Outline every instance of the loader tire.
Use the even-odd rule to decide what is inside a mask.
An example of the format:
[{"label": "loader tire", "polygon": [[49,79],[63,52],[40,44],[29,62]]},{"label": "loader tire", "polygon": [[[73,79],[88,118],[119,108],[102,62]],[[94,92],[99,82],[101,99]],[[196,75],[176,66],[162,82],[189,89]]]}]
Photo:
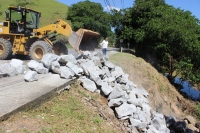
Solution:
[{"label": "loader tire", "polygon": [[11,58],[12,54],[12,46],[11,42],[5,39],[1,38],[0,39],[0,60],[9,59]]},{"label": "loader tire", "polygon": [[42,59],[43,55],[47,54],[48,53],[52,53],[52,49],[51,47],[47,42],[43,41],[37,41],[33,43],[30,48],[29,53],[30,58],[34,60],[39,61]]},{"label": "loader tire", "polygon": [[53,45],[53,52],[57,55],[67,55],[68,54],[68,50],[65,44],[61,42],[55,42]]}]

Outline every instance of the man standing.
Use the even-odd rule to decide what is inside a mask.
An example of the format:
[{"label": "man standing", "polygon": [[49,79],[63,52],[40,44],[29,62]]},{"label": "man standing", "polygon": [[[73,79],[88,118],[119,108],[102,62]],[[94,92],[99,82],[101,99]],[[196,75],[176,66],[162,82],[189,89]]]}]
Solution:
[{"label": "man standing", "polygon": [[108,45],[108,38],[106,37],[102,42],[101,44],[102,48],[103,55],[106,56],[107,49]]}]

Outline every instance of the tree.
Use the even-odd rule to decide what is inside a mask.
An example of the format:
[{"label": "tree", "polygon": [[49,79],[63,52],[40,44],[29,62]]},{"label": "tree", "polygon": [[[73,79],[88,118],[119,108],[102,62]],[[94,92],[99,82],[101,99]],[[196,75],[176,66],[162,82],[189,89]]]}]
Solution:
[{"label": "tree", "polygon": [[[143,51],[143,54],[148,54],[156,58],[156,64],[159,64],[160,68],[162,68],[169,73],[170,77],[174,76],[173,73],[176,72],[175,76],[179,74],[185,79],[189,79],[196,82],[200,82],[200,67],[199,69],[200,61],[200,22],[198,19],[191,15],[191,12],[175,8],[166,4],[164,0],[135,0],[134,6],[126,12],[125,11],[125,16],[120,25],[118,24],[118,29],[120,29],[120,35],[127,39],[131,39],[136,51]],[[119,27],[122,27],[121,30]]]},{"label": "tree", "polygon": [[70,7],[69,8],[67,19],[70,20],[71,20],[73,30],[78,30],[79,28],[83,28],[92,30],[98,32],[105,37],[111,34],[111,28],[109,23],[110,21],[110,15],[106,12],[103,11],[103,8],[100,3],[91,2],[88,0],[85,1],[76,3],[77,4],[74,4]]}]

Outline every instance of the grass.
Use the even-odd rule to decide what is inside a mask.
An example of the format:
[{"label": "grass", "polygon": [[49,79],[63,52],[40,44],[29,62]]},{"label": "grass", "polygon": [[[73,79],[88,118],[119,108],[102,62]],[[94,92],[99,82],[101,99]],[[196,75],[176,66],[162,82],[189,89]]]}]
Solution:
[{"label": "grass", "polygon": [[[45,103],[41,106],[37,108],[23,112],[21,112],[13,116],[9,119],[7,120],[7,124],[5,123],[0,123],[0,133],[6,132],[3,130],[5,125],[10,124],[12,129],[16,126],[16,122],[18,126],[23,125],[27,128],[20,128],[13,130],[13,132],[28,133],[36,132],[41,133],[50,133],[48,132],[57,133],[91,133],[95,132],[102,133],[112,133],[117,132],[108,124],[106,124],[106,121],[95,112],[92,109],[92,107],[87,107],[83,102],[84,97],[88,97],[92,95],[91,98],[95,98],[96,99],[100,97],[99,94],[92,94],[84,89],[81,86],[77,85],[73,85],[70,90],[71,91],[65,91],[63,92],[59,95],[53,98],[52,100]],[[27,126],[31,124],[32,126],[30,127]]]},{"label": "grass", "polygon": [[[40,27],[50,24],[54,22],[58,19],[62,19],[66,21],[66,20],[68,10],[68,6],[59,2],[58,2],[55,0],[28,0],[31,1],[31,4],[27,4],[26,7],[37,11],[42,13],[42,15],[40,19]],[[1,5],[0,6],[0,10],[2,13],[2,15],[0,15],[0,20],[5,20],[5,15],[4,11],[7,10],[8,6],[16,6],[18,5],[17,0],[0,0]],[[68,22],[70,23],[70,21],[67,21]]]},{"label": "grass", "polygon": [[200,104],[197,104],[195,109],[196,115],[199,121],[200,119]]}]

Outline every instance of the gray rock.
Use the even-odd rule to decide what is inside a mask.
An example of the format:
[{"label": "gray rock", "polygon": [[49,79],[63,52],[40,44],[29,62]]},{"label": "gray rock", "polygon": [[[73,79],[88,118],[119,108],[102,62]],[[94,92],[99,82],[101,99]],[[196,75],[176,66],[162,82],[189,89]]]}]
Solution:
[{"label": "gray rock", "polygon": [[71,79],[75,74],[70,68],[63,66],[61,66],[60,69],[60,77],[67,79]]},{"label": "gray rock", "polygon": [[[151,106],[150,108],[149,104],[143,103],[142,106],[142,110],[147,113],[148,113],[150,117],[151,114]],[[163,119],[164,119],[164,118],[163,117]]]},{"label": "gray rock", "polygon": [[96,89],[97,91],[97,88],[95,84],[92,80],[88,79],[85,77],[81,77],[80,80],[84,88],[88,90],[88,91],[95,92]]},{"label": "gray rock", "polygon": [[160,130],[160,133],[170,133],[170,131],[164,124]]},{"label": "gray rock", "polygon": [[149,130],[148,128],[147,133],[160,133],[153,125],[150,125],[148,126]]},{"label": "gray rock", "polygon": [[151,117],[149,113],[150,112],[140,111],[139,113],[137,109],[137,112],[136,112],[139,118],[138,119],[143,122],[147,122],[149,124],[151,121]]},{"label": "gray rock", "polygon": [[0,70],[2,74],[4,77],[9,76],[13,76],[17,74],[18,74],[18,73],[15,67],[10,65],[9,63],[4,63],[6,64],[1,65]]},{"label": "gray rock", "polygon": [[111,72],[111,75],[116,78],[118,78],[118,77],[123,75],[124,73],[121,67],[115,66],[114,69],[115,70]]},{"label": "gray rock", "polygon": [[65,65],[68,67],[77,75],[81,75],[79,74],[83,73],[83,69],[79,67],[79,66],[74,64],[70,62],[69,62]]},{"label": "gray rock", "polygon": [[21,60],[17,59],[13,59],[10,61],[10,65],[16,68],[17,72],[17,74],[21,74],[24,73],[24,69],[23,64],[24,62]]},{"label": "gray rock", "polygon": [[99,67],[102,67],[102,65],[99,57],[95,56],[92,56],[92,59],[95,65]]},{"label": "gray rock", "polygon": [[122,98],[118,98],[116,99],[112,99],[108,102],[108,106],[111,107],[117,107],[121,105],[122,103],[123,105],[123,101],[124,102]]},{"label": "gray rock", "polygon": [[51,64],[51,70],[55,73],[60,74],[60,65],[58,61],[53,61]]},{"label": "gray rock", "polygon": [[58,57],[57,61],[65,64],[69,62],[74,63],[72,64],[77,64],[77,61],[75,57],[71,54],[67,55],[62,55]]},{"label": "gray rock", "polygon": [[151,120],[151,124],[159,131],[164,130],[162,129],[166,127],[165,124],[166,126],[164,119],[161,118],[157,116],[156,116]]},{"label": "gray rock", "polygon": [[106,64],[104,65],[111,69],[112,69],[116,66],[114,64],[109,61],[107,61],[103,64]]},{"label": "gray rock", "polygon": [[82,53],[85,58],[89,58],[90,59],[92,55],[91,52],[87,51],[83,51],[83,53]]},{"label": "gray rock", "polygon": [[116,87],[114,87],[114,89],[110,94],[108,98],[109,99],[114,99],[122,97],[124,94],[124,93],[120,88]]},{"label": "gray rock", "polygon": [[104,81],[110,83],[115,81],[115,77],[108,77],[110,78],[105,78]]},{"label": "gray rock", "polygon": [[43,56],[41,61],[46,68],[50,69],[51,68],[51,64],[52,62],[57,60],[58,57],[59,56],[51,53],[48,53]]},{"label": "gray rock", "polygon": [[109,67],[104,66],[102,69],[102,70],[106,75],[107,77],[111,77],[112,76],[108,68]]},{"label": "gray rock", "polygon": [[44,67],[42,63],[38,63],[37,61],[33,60],[32,60],[27,63],[27,64],[29,68],[39,73],[40,74],[47,74],[49,70],[48,69]]},{"label": "gray rock", "polygon": [[42,63],[38,63],[40,64],[36,67],[35,71],[40,74],[48,74],[49,70],[50,69],[45,68]]},{"label": "gray rock", "polygon": [[142,122],[139,120],[132,118],[130,118],[130,121],[131,125],[132,125],[138,128],[139,129],[146,129],[147,125],[147,123],[146,122]]},{"label": "gray rock", "polygon": [[27,63],[27,64],[30,69],[35,70],[36,70],[36,66],[37,68],[39,64],[40,63],[34,60],[32,60]]},{"label": "gray rock", "polygon": [[80,62],[80,65],[83,70],[85,75],[89,76],[89,70],[94,68],[95,67],[96,67],[93,61],[91,60],[85,60],[85,62]]},{"label": "gray rock", "polygon": [[133,114],[136,110],[136,106],[132,104],[123,103],[121,106],[115,108],[116,114],[117,112],[117,117],[119,118],[127,116],[132,116]]},{"label": "gray rock", "polygon": [[98,86],[101,86],[102,85],[102,81],[100,77],[92,73],[90,75],[90,79],[95,82]]},{"label": "gray rock", "polygon": [[127,84],[128,81],[129,83],[128,77],[130,76],[127,74],[123,74],[122,76],[117,79],[120,81],[117,81],[121,84]]},{"label": "gray rock", "polygon": [[30,82],[37,81],[38,79],[38,77],[37,72],[29,70],[24,76],[25,81]]}]

